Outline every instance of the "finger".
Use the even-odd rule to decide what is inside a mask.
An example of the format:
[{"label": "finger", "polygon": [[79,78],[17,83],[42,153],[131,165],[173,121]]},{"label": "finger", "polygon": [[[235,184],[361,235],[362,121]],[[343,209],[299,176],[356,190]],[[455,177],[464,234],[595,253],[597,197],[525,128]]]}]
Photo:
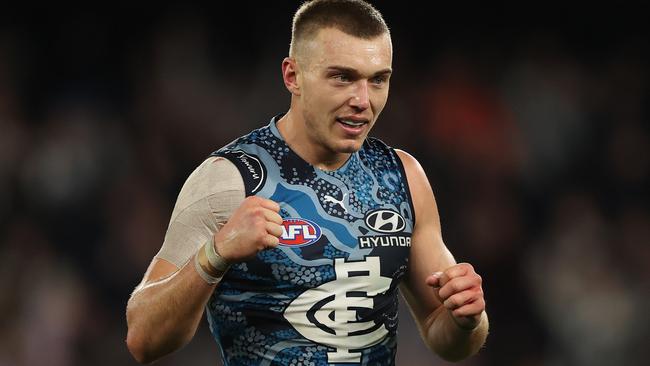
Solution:
[{"label": "finger", "polygon": [[459,308],[467,304],[470,304],[478,299],[478,295],[476,291],[462,291],[464,292],[457,293],[445,299],[443,303],[445,307],[450,310],[454,310]]},{"label": "finger", "polygon": [[280,225],[282,225],[283,221],[282,217],[275,211],[272,210],[264,207],[263,212],[264,216],[267,222],[271,222]]},{"label": "finger", "polygon": [[273,211],[277,213],[278,212],[280,211],[280,205],[274,201],[270,200],[271,199],[260,198],[260,205],[263,207]]},{"label": "finger", "polygon": [[485,302],[482,298],[472,302],[464,305],[452,311],[452,314],[456,317],[470,317],[480,315],[485,309]]},{"label": "finger", "polygon": [[476,276],[466,276],[454,278],[448,281],[445,285],[440,288],[440,294],[441,298],[446,299],[453,295],[472,288],[480,286],[480,277]]},{"label": "finger", "polygon": [[270,249],[275,248],[278,246],[279,242],[279,238],[275,236],[271,235],[266,235],[265,238],[265,244],[264,242],[265,248],[263,249]]},{"label": "finger", "polygon": [[443,286],[452,279],[458,277],[466,275],[470,269],[473,271],[473,267],[466,263],[460,263],[462,264],[457,264],[450,267],[445,270],[441,276],[440,280],[441,286]]},{"label": "finger", "polygon": [[440,285],[440,277],[442,274],[442,272],[434,272],[433,274],[427,277],[425,281],[427,285],[431,286],[434,296],[438,302],[440,304],[444,303],[443,302],[439,295]]},{"label": "finger", "polygon": [[281,236],[283,231],[282,226],[272,222],[267,222],[266,225],[266,229],[267,233],[277,238]]},{"label": "finger", "polygon": [[[440,289],[439,285],[440,277],[442,274],[442,272],[436,272],[431,275],[432,276],[427,277],[426,282],[428,285],[432,287],[432,290],[435,298],[438,302],[440,305],[444,301],[440,298],[439,291]],[[436,307],[438,306],[437,304]]]}]

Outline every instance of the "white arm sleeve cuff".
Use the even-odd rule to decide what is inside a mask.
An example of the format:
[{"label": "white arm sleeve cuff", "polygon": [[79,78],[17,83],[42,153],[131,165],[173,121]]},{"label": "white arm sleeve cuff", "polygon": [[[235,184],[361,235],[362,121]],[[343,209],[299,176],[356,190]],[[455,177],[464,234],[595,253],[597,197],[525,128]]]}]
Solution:
[{"label": "white arm sleeve cuff", "polygon": [[162,247],[155,257],[171,262],[180,268],[186,263],[197,250],[223,226],[245,198],[245,191],[243,181],[237,168],[227,159],[216,157],[210,157],[195,169],[186,181],[179,194],[172,214]]}]

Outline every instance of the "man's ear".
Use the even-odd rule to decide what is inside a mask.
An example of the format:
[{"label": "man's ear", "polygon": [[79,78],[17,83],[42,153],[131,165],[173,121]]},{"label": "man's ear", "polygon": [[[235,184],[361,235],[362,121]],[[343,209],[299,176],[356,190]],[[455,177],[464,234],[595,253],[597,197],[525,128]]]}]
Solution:
[{"label": "man's ear", "polygon": [[282,70],[283,80],[286,88],[294,95],[299,96],[300,94],[299,75],[298,64],[294,58],[286,57],[282,63]]}]

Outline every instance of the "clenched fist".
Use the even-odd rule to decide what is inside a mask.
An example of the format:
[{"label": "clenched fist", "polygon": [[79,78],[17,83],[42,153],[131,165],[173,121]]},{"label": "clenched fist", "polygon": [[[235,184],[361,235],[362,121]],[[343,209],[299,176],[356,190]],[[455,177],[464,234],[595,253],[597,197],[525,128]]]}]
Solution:
[{"label": "clenched fist", "polygon": [[476,328],[480,322],[482,313],[485,309],[485,303],[483,291],[481,286],[482,282],[482,278],[476,273],[472,265],[467,263],[462,263],[451,266],[442,272],[437,272],[433,274],[426,279],[426,283],[434,288],[440,301],[452,314],[453,318],[460,327],[469,330]]},{"label": "clenched fist", "polygon": [[255,196],[248,196],[232,215],[228,221],[214,236],[217,253],[230,263],[235,263],[243,261],[252,257],[262,250],[269,248],[275,248],[279,242],[279,238],[282,234],[282,219],[278,212],[280,208],[278,204],[271,200]]}]

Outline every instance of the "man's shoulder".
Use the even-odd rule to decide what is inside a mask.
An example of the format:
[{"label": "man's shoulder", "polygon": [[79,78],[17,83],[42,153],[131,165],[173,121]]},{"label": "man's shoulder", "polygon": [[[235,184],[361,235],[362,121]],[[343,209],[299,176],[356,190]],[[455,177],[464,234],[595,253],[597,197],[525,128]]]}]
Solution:
[{"label": "man's shoulder", "polygon": [[423,174],[424,170],[419,161],[412,155],[406,151],[402,149],[395,148],[393,149],[395,153],[399,159],[402,166],[405,172],[408,176],[419,175]]},{"label": "man's shoulder", "polygon": [[260,155],[260,149],[264,149],[263,145],[259,141],[265,139],[266,133],[263,127],[252,131],[252,132],[237,139],[220,149],[213,152],[210,156],[222,158],[228,160],[239,172],[245,186],[246,195],[251,195],[260,190],[263,186],[267,176],[267,171],[264,163]]},{"label": "man's shoulder", "polygon": [[179,193],[172,218],[197,202],[205,200],[209,197],[223,192],[234,191],[241,192],[244,188],[236,168],[232,163],[225,159],[220,157],[208,157],[189,175]]},{"label": "man's shoulder", "polygon": [[393,149],[402,162],[403,163],[405,163],[405,161],[408,161],[408,163],[416,164],[420,165],[418,161],[413,155],[406,151],[400,148],[395,148]]}]

